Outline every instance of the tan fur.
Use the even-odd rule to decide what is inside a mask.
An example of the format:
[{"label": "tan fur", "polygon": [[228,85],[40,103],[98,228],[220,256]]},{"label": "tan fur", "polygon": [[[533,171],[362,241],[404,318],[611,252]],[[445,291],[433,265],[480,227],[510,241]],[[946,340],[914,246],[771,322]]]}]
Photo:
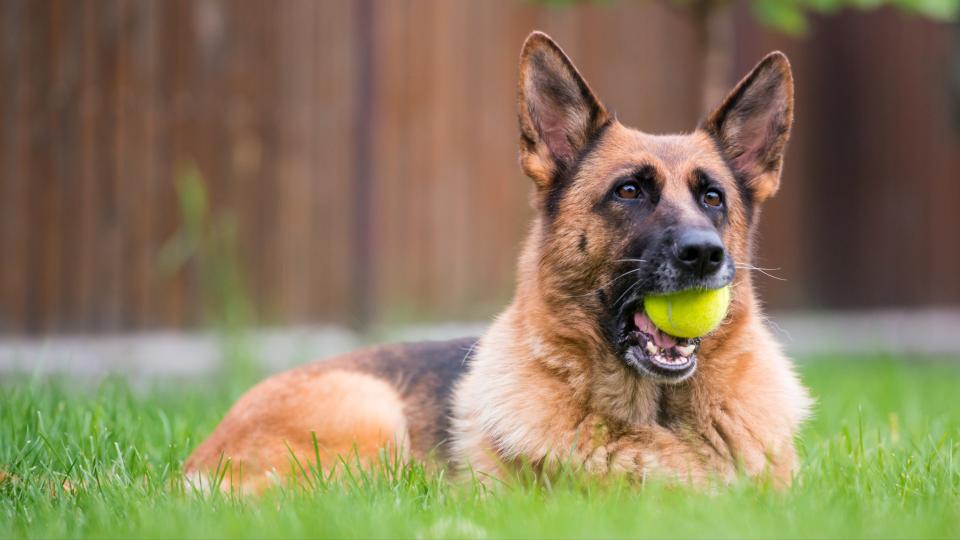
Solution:
[{"label": "tan fur", "polygon": [[409,439],[403,405],[395,389],[384,381],[363,373],[339,370],[313,372],[300,370],[271,377],[248,392],[235,404],[214,432],[193,454],[185,465],[185,469],[198,486],[211,483],[210,475],[218,464],[227,471],[223,486],[257,490],[269,476],[301,475],[300,465],[308,471],[311,464],[328,470],[344,459],[351,463],[357,457],[364,466],[377,458],[381,449],[409,449]]},{"label": "tan fur", "polygon": [[312,432],[316,432],[324,464],[354,449],[368,463],[382,449],[396,444],[417,459],[436,453],[483,476],[502,477],[519,462],[535,463],[547,471],[563,461],[598,474],[625,473],[641,478],[658,475],[698,483],[735,478],[736,474],[769,475],[781,486],[789,483],[796,466],[793,438],[811,403],[783,352],[765,326],[749,272],[736,272],[730,311],[720,328],[702,340],[697,371],[682,383],[664,384],[641,374],[616,354],[597,319],[604,305],[592,295],[604,287],[630,243],[630,232],[610,224],[626,211],[614,204],[603,219],[596,211],[617,178],[642,164],[656,171],[661,195],[651,219],[707,226],[711,223],[690,193],[699,170],[706,173],[728,193],[722,241],[734,261],[750,263],[759,204],[776,192],[792,115],[792,81],[787,60],[778,52],[766,57],[694,133],[656,137],[624,126],[613,120],[563,52],[545,35],[534,33],[521,52],[520,87],[521,165],[534,182],[537,213],[520,258],[515,298],[476,344],[416,345],[368,350],[278,375],[254,388],[235,405],[215,432],[189,459],[185,468],[190,476],[208,474],[223,457],[244,465],[246,477],[260,483],[268,471],[290,471],[290,448],[299,458],[313,461]]}]

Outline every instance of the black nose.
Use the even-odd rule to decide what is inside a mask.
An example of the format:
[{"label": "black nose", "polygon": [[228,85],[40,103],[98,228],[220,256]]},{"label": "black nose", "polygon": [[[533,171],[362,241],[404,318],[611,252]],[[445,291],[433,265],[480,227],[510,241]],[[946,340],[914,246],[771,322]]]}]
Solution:
[{"label": "black nose", "polygon": [[677,264],[682,270],[692,272],[701,277],[708,276],[717,272],[723,263],[725,254],[723,245],[718,234],[711,230],[695,229],[685,231],[680,234],[676,244],[675,259]]}]

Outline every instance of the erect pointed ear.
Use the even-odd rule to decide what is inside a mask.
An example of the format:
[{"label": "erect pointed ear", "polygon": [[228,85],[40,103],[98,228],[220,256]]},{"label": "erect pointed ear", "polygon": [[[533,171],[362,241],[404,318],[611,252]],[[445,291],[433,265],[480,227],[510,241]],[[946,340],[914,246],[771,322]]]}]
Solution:
[{"label": "erect pointed ear", "polygon": [[701,125],[715,140],[731,166],[736,177],[750,189],[756,201],[761,202],[775,193],[779,186],[783,157],[793,119],[793,80],[789,61],[782,52],[774,52],[767,55],[734,89],[717,109],[709,115]]},{"label": "erect pointed ear", "polygon": [[545,33],[534,32],[525,40],[520,59],[519,98],[521,138],[521,162],[525,172],[541,187],[546,187],[556,174],[573,166],[588,143],[609,119],[607,112],[566,55]]}]

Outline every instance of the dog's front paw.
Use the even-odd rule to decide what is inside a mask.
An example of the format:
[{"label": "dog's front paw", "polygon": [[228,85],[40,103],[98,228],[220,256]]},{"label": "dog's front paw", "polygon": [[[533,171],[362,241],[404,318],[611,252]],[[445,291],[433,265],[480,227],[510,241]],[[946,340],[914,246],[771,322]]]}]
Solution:
[{"label": "dog's front paw", "polygon": [[642,479],[660,469],[656,454],[647,447],[641,444],[628,443],[619,445],[616,449],[610,450],[607,462],[609,473],[629,474]]},{"label": "dog's front paw", "polygon": [[589,473],[595,475],[606,475],[610,470],[609,462],[610,454],[605,446],[601,446],[594,449],[587,457],[584,462],[584,469]]},{"label": "dog's front paw", "polygon": [[660,426],[652,426],[632,430],[606,446],[608,472],[628,474],[641,481],[654,477],[685,481],[696,483],[703,479],[705,472],[704,467],[695,451],[686,444],[672,432]]}]

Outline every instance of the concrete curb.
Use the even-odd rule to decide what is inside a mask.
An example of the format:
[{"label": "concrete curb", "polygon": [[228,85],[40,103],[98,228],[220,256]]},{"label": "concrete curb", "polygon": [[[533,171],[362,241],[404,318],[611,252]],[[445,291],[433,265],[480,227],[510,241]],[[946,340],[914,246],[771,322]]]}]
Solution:
[{"label": "concrete curb", "polygon": [[[87,378],[115,374],[139,378],[164,376],[193,377],[215,372],[223,361],[219,337],[211,333],[152,332],[102,336],[62,336],[34,339],[0,338],[0,373],[60,374]],[[800,313],[782,313],[770,317],[768,323],[789,354],[801,359],[819,355],[841,355],[848,356],[889,355],[912,357],[932,357],[960,360],[960,310],[945,310]],[[343,328],[329,326],[258,330],[251,335],[253,354],[272,372],[312,360],[332,356],[370,343],[449,338],[480,334],[487,325],[479,323],[451,324],[406,326],[376,333],[376,338],[366,337]]]}]

